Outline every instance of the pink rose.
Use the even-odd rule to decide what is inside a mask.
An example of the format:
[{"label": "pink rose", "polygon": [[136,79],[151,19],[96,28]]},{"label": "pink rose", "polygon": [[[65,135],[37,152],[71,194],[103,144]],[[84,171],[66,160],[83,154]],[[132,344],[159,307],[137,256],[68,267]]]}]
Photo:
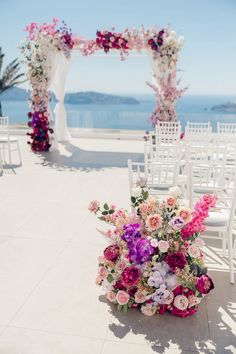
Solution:
[{"label": "pink rose", "polygon": [[174,306],[178,309],[182,311],[183,311],[188,308],[189,303],[188,298],[186,296],[182,295],[177,295],[174,300]]},{"label": "pink rose", "polygon": [[205,242],[200,238],[199,237],[194,240],[194,244],[198,247],[200,247],[200,248],[204,246]]},{"label": "pink rose", "polygon": [[190,257],[195,258],[197,258],[201,256],[201,252],[200,252],[199,248],[194,245],[190,245],[188,248],[188,255],[189,253]]},{"label": "pink rose", "polygon": [[176,203],[176,199],[173,197],[167,197],[166,202],[166,203],[168,207],[169,208],[173,208],[174,207]]},{"label": "pink rose", "polygon": [[116,293],[112,291],[110,291],[106,294],[106,298],[111,302],[115,302],[116,298]]},{"label": "pink rose", "polygon": [[101,285],[102,283],[102,278],[98,275],[96,278],[96,282],[95,280],[96,285]]},{"label": "pink rose", "polygon": [[158,229],[162,227],[162,217],[158,214],[153,214],[155,215],[150,215],[148,216],[146,221],[147,227],[149,231],[153,231]]},{"label": "pink rose", "polygon": [[149,304],[145,305],[142,305],[141,310],[142,313],[147,316],[152,316],[156,313],[157,309],[157,307],[155,306],[153,306]]},{"label": "pink rose", "polygon": [[108,273],[105,267],[101,266],[102,267],[99,267],[98,271],[98,275],[99,275],[101,279],[105,279]]},{"label": "pink rose", "polygon": [[158,247],[159,242],[158,242],[156,238],[152,239],[151,238],[150,244],[151,242],[151,246],[155,248]]},{"label": "pink rose", "polygon": [[146,296],[144,292],[140,290],[138,290],[135,294],[134,298],[136,303],[144,303],[146,300]]},{"label": "pink rose", "polygon": [[120,290],[119,290],[116,295],[116,299],[118,303],[118,304],[122,305],[126,305],[129,302],[130,296],[126,291]]},{"label": "pink rose", "polygon": [[168,242],[164,240],[160,240],[158,243],[158,247],[161,252],[163,253],[167,252],[169,248],[169,244]]},{"label": "pink rose", "polygon": [[88,207],[88,210],[93,213],[96,214],[99,209],[100,204],[99,203],[97,200],[92,200],[94,201],[91,201]]},{"label": "pink rose", "polygon": [[181,208],[180,210],[179,208],[178,214],[184,221],[186,223],[190,222],[192,218],[191,211],[190,209],[186,208]]},{"label": "pink rose", "polygon": [[125,261],[120,260],[120,261],[117,262],[115,267],[117,272],[120,273],[124,272],[123,271],[126,267],[127,266]]}]

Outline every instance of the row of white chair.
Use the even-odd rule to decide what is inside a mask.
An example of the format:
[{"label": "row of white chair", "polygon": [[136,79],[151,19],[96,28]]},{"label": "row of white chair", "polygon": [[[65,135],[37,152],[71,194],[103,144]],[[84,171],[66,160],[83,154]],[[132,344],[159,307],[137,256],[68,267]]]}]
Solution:
[{"label": "row of white chair", "polygon": [[[208,165],[199,163],[191,164],[190,162],[188,172],[188,189],[187,198],[189,202],[189,206],[192,207],[194,203],[202,194],[209,193],[214,193],[218,195],[217,209],[211,212],[209,217],[205,223],[208,231],[214,232],[217,236],[209,236],[212,238],[216,238],[222,241],[223,254],[227,245],[229,257],[230,282],[234,284],[233,257],[233,240],[232,229],[236,208],[236,180],[235,167],[228,167],[213,165]],[[129,159],[128,164],[130,192],[132,196],[132,190],[137,181],[143,181],[149,190],[150,194],[166,196],[169,192],[169,188],[178,184],[177,174],[178,168],[178,162],[167,162],[163,163],[159,162],[139,163],[133,162]]]},{"label": "row of white chair", "polygon": [[[185,130],[184,141],[203,140],[216,139],[225,141],[223,139],[231,140],[235,138],[236,130],[236,123],[225,123],[217,122],[217,133],[213,135],[212,132],[212,128],[210,122],[189,122],[188,120]],[[171,122],[165,122],[159,121],[156,126],[154,134],[150,136],[151,140],[157,144],[175,144],[180,142],[181,136],[181,125],[179,121]]]}]

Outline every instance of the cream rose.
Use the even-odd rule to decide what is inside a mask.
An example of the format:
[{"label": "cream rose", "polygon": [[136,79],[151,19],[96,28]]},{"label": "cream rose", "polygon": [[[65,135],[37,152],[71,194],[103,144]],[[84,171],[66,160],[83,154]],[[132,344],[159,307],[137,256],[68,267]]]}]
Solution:
[{"label": "cream rose", "polygon": [[131,195],[136,198],[140,197],[142,193],[142,189],[139,187],[134,187],[133,189],[132,187]]},{"label": "cream rose", "polygon": [[197,297],[193,295],[190,295],[188,298],[190,308],[191,307],[192,307],[200,303],[200,299]]},{"label": "cream rose", "polygon": [[186,309],[187,309],[187,308],[189,304],[188,298],[186,296],[182,295],[177,295],[174,300],[174,306],[180,310],[182,310],[182,311]]},{"label": "cream rose", "polygon": [[158,243],[157,239],[153,238],[155,239],[153,239],[150,241],[152,246],[154,247],[158,247],[159,241]]},{"label": "cream rose", "polygon": [[165,304],[168,305],[169,305],[173,302],[174,296],[173,292],[170,292],[168,296],[168,297],[165,298]]},{"label": "cream rose", "polygon": [[161,252],[163,253],[167,252],[167,251],[169,248],[169,244],[168,242],[164,240],[160,240],[158,243],[158,247]]},{"label": "cream rose", "polygon": [[146,296],[144,292],[140,290],[138,290],[135,294],[134,299],[135,297],[135,302],[138,303],[144,303],[146,300]]},{"label": "cream rose", "polygon": [[142,305],[141,310],[142,313],[147,316],[153,316],[156,312],[157,308],[154,306],[146,305]]}]

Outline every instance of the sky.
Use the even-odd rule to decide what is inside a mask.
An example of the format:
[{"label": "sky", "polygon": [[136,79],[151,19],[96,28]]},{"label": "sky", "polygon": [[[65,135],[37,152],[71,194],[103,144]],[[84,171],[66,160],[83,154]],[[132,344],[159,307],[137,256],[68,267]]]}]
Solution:
[{"label": "sky", "polygon": [[[143,24],[146,28],[154,26],[162,27],[169,24],[178,35],[183,35],[186,40],[181,51],[178,65],[183,86],[188,85],[188,94],[211,95],[236,95],[236,0],[105,0],[42,0],[38,1],[30,0],[0,0],[0,44],[5,54],[5,64],[19,55],[17,45],[26,37],[23,29],[25,25],[31,22],[50,22],[53,17],[63,20],[72,28],[73,33],[86,38],[95,38],[97,29],[110,29],[113,25],[118,32],[127,27],[132,28],[137,28]],[[138,57],[131,56],[125,61],[120,61],[119,55],[95,55],[83,58],[77,54],[72,57],[72,60],[67,78],[66,91],[97,91],[107,93],[125,93],[147,94],[152,93],[146,82],[151,80],[151,70],[146,56]]]}]

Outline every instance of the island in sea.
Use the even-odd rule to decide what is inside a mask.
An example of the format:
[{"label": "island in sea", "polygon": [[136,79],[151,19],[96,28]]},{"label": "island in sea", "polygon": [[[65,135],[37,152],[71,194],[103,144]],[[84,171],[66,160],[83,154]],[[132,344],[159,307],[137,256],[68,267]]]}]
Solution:
[{"label": "island in sea", "polygon": [[[127,96],[122,96],[107,94],[91,91],[84,91],[86,92],[81,92],[65,93],[65,103],[72,104],[131,104],[131,105],[141,103],[137,99]],[[20,101],[27,100],[29,96],[29,92],[23,88],[15,87],[3,93],[0,97],[1,100],[6,101],[6,100],[11,101]],[[56,101],[55,95],[51,94],[52,101]]]},{"label": "island in sea", "polygon": [[225,113],[236,113],[236,103],[230,102],[226,102],[228,103],[216,105],[211,108],[212,111],[220,112]]}]

